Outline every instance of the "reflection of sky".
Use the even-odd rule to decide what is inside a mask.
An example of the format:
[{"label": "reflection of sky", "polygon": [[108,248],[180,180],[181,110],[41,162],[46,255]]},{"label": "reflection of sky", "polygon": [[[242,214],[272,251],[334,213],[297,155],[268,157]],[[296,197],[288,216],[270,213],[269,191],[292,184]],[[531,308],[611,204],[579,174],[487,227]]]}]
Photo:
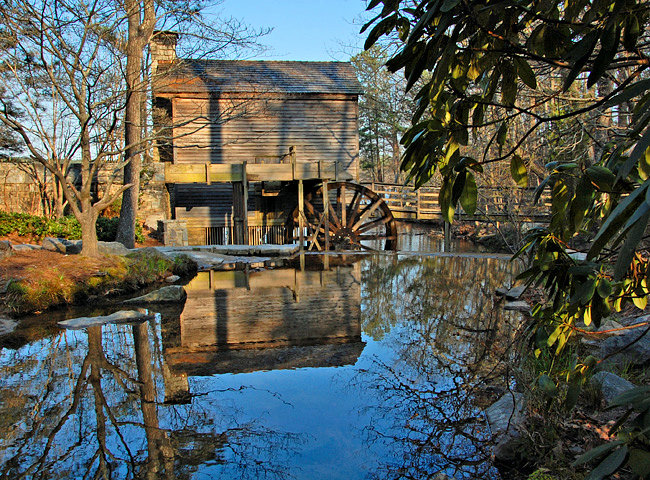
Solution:
[{"label": "reflection of sky", "polygon": [[[469,441],[455,436],[445,425],[479,413],[471,404],[464,405],[457,391],[448,398],[438,394],[464,382],[465,367],[453,364],[454,359],[470,359],[480,342],[474,342],[475,337],[444,324],[447,320],[474,328],[493,321],[479,285],[490,291],[509,276],[509,266],[497,260],[399,257],[384,256],[362,260],[361,304],[364,349],[355,365],[192,377],[188,380],[193,397],[190,405],[157,405],[161,429],[189,432],[189,438],[201,439],[199,434],[218,435],[226,430],[233,445],[224,447],[221,457],[227,464],[212,460],[197,467],[193,479],[217,474],[223,477],[263,478],[259,469],[245,470],[238,462],[280,466],[266,477],[323,478],[356,479],[375,475],[387,479],[400,469],[423,468],[431,473],[446,466],[457,478],[473,478],[477,471],[456,472],[446,460],[439,458],[437,448],[451,448],[456,456],[476,456],[476,448]],[[67,332],[60,336],[28,344],[15,352],[5,349],[0,354],[0,394],[4,400],[8,389],[21,389],[31,408],[50,381],[54,391],[48,399],[53,417],[62,414],[57,405],[69,405],[69,397],[87,349],[85,332]],[[125,393],[108,372],[103,373],[102,388],[120,421],[131,422],[120,429],[138,455],[146,455],[147,445],[142,429],[132,422],[142,422],[138,395]],[[92,455],[93,411],[91,390],[84,395],[83,410],[58,436],[57,455],[77,440],[80,418],[87,443],[63,462],[74,472]],[[104,329],[104,346],[109,360],[136,377],[130,326],[111,326]],[[154,322],[152,346],[154,373],[162,399],[161,326]],[[113,428],[108,431],[109,447],[127,457]],[[409,442],[424,441],[431,434],[433,445],[423,445],[421,458]],[[43,438],[23,451],[29,455],[38,455],[43,446]],[[29,412],[15,422],[21,429],[30,429]],[[491,478],[493,472],[480,465],[481,478]],[[482,437],[482,427],[465,427]],[[127,473],[124,465],[117,469],[122,477]],[[378,316],[379,325],[372,324],[370,316]],[[0,414],[7,414],[7,406],[0,406]],[[0,451],[0,465],[8,458]],[[11,450],[4,439],[0,446]]]}]

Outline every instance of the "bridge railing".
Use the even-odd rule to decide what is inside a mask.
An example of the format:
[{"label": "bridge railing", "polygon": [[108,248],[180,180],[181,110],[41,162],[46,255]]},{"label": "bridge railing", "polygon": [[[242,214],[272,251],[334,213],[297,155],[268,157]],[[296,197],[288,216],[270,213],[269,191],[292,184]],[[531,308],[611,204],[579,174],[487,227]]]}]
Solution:
[{"label": "bridge railing", "polygon": [[[527,221],[548,221],[550,214],[550,196],[545,193],[536,204],[533,203],[534,197],[534,188],[505,187],[478,187],[477,210],[472,216],[465,215],[461,208],[457,208],[456,217],[474,220],[486,220],[490,218],[497,220],[503,220],[509,218]],[[422,220],[436,219],[442,217],[438,201],[439,187],[422,187],[417,190],[410,186],[388,183],[370,182],[364,184],[384,199],[396,218]]]}]

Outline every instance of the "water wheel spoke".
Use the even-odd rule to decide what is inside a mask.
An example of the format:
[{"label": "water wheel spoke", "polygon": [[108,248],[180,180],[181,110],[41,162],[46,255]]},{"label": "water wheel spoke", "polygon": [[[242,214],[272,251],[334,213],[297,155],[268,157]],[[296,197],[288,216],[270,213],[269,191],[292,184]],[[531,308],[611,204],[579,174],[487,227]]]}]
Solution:
[{"label": "water wheel spoke", "polygon": [[371,214],[379,208],[383,203],[383,201],[380,197],[371,204],[365,207],[360,216],[358,221],[353,225],[352,230],[357,230]]},{"label": "water wheel spoke", "polygon": [[360,241],[367,240],[396,240],[397,237],[393,235],[383,234],[361,234],[363,235],[358,235],[354,238]]},{"label": "water wheel spoke", "polygon": [[357,217],[360,204],[361,199],[362,201],[361,195],[359,191],[355,191],[354,195],[349,207],[348,214],[348,218],[347,227],[350,228],[354,223]]},{"label": "water wheel spoke", "polygon": [[386,224],[392,220],[389,216],[385,215],[381,217],[364,224],[355,230],[355,233],[360,234],[372,229]]},{"label": "water wheel spoke", "polygon": [[[304,213],[309,251],[317,247],[320,251],[329,243],[330,247],[337,249],[361,249],[374,251],[377,249],[361,244],[362,241],[375,241],[375,245],[380,249],[394,247],[397,239],[397,233],[394,219],[382,198],[370,190],[363,186],[347,182],[324,183],[315,187],[304,199]],[[290,219],[295,223],[303,218],[296,211]]]},{"label": "water wheel spoke", "polygon": [[344,182],[338,190],[338,202],[340,206],[341,210],[341,226],[347,226],[347,217],[346,190],[346,186]]},{"label": "water wheel spoke", "polygon": [[337,226],[338,229],[344,228],[343,227],[336,213],[335,208],[329,201],[328,204],[328,208],[330,216],[330,220]]},{"label": "water wheel spoke", "polygon": [[364,245],[359,241],[351,240],[352,243],[356,245],[362,249],[374,252],[378,252],[378,250],[374,248]]}]

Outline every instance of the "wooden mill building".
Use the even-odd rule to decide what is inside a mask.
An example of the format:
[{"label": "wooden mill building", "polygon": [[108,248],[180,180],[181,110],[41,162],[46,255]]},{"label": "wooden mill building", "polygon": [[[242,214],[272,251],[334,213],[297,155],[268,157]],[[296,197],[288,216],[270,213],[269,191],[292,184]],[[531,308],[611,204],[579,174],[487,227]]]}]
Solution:
[{"label": "wooden mill building", "polygon": [[387,239],[394,236],[394,225],[388,209],[378,197],[357,184],[359,173],[358,98],[362,90],[351,64],[344,62],[242,61],[180,59],[175,56],[177,33],[158,32],[152,46],[155,76],[153,92],[156,128],[163,134],[158,143],[158,160],[165,163],[165,181],[169,198],[167,216],[186,226],[190,244],[241,243],[245,244],[302,242],[320,249],[329,247],[331,242],[359,243],[371,234]]}]

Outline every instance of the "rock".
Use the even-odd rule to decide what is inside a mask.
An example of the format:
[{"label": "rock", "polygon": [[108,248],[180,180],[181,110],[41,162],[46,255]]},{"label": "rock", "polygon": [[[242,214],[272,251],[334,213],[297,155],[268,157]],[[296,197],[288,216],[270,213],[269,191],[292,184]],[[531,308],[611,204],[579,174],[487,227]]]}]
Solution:
[{"label": "rock", "polygon": [[77,254],[81,252],[82,248],[82,242],[79,240],[70,240],[61,238],[45,237],[42,243],[42,248],[46,250],[53,251],[66,254]]},{"label": "rock", "polygon": [[444,473],[439,473],[435,475],[432,480],[455,480],[454,477],[451,477],[447,475]]},{"label": "rock", "polygon": [[602,371],[593,375],[590,380],[590,384],[599,390],[604,400],[609,404],[614,398],[622,393],[635,387],[635,385],[628,381],[611,372]]},{"label": "rock", "polygon": [[110,255],[123,256],[127,255],[132,252],[122,244],[118,242],[108,242],[98,241],[98,250],[100,254],[105,255]]},{"label": "rock", "polygon": [[520,428],[523,424],[525,420],[524,409],[524,395],[517,392],[508,392],[492,405],[485,410],[485,414],[490,428],[495,445],[493,451],[496,461],[505,463],[509,462],[516,458],[517,454],[517,446],[519,445],[521,437]]},{"label": "rock", "polygon": [[13,252],[13,251],[11,242],[6,240],[2,240],[4,241],[0,241],[0,259],[2,259],[14,253]]},{"label": "rock", "polygon": [[152,319],[155,317],[138,311],[129,310],[127,311],[119,311],[107,316],[81,317],[60,321],[57,324],[68,329],[83,329],[91,326],[102,325],[110,323],[119,324],[119,323],[140,322]]},{"label": "rock", "polygon": [[131,251],[130,252],[129,256],[134,257],[141,256],[145,256],[156,259],[163,259],[169,261],[173,261],[173,256],[166,253],[155,247],[144,247],[142,248],[138,248]]},{"label": "rock", "polygon": [[526,288],[526,286],[524,285],[520,285],[510,289],[505,295],[506,299],[509,300],[518,300],[521,295],[522,295]]},{"label": "rock", "polygon": [[177,275],[171,275],[165,278],[165,282],[172,283],[174,283],[178,281],[181,277]]},{"label": "rock", "polygon": [[42,248],[41,246],[30,244],[13,244],[12,246],[12,250],[16,252],[20,252],[38,250]]},{"label": "rock", "polygon": [[17,322],[11,319],[0,317],[0,335],[5,335],[12,332],[16,328],[17,324]]},{"label": "rock", "polygon": [[508,292],[510,288],[504,287],[500,287],[495,290],[495,295],[504,297]]},{"label": "rock", "polygon": [[530,306],[527,302],[518,300],[519,301],[514,301],[508,302],[503,306],[504,310],[514,311],[529,312],[531,307]]},{"label": "rock", "polygon": [[629,364],[634,365],[643,365],[650,361],[650,333],[643,334],[647,331],[647,326],[624,331],[619,335],[613,335],[600,342],[599,349],[596,356],[604,360],[607,356],[607,361],[619,365]]},{"label": "rock", "polygon": [[149,293],[145,295],[127,300],[123,303],[139,303],[137,304],[146,303],[171,302],[179,302],[184,301],[187,295],[183,286],[172,285],[163,287],[158,290]]}]

